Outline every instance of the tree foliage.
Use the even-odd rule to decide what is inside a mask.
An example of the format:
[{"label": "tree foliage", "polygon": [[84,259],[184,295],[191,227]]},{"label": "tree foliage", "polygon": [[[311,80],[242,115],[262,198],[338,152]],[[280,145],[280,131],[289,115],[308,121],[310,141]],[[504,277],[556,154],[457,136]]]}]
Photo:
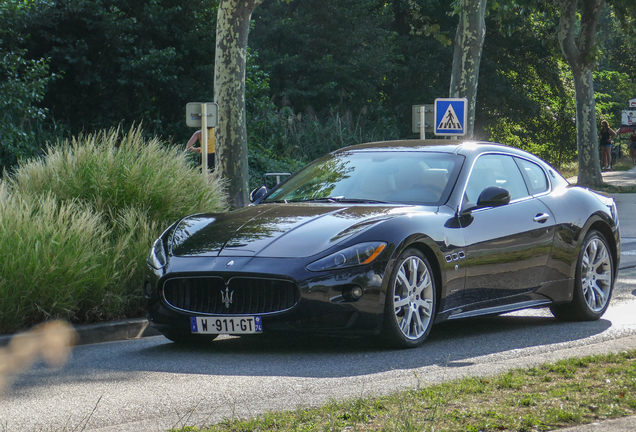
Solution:
[{"label": "tree foliage", "polygon": [[24,22],[25,32],[30,35],[26,44],[30,58],[48,58],[51,72],[64,77],[50,84],[43,101],[55,119],[69,125],[74,133],[105,129],[121,124],[125,127],[142,122],[146,133],[184,139],[189,134],[183,122],[185,103],[212,97],[215,32],[217,0],[141,0],[132,2],[125,0],[34,0],[38,7],[33,7]]},{"label": "tree foliage", "polygon": [[523,13],[511,14],[504,18],[499,14],[493,14],[488,18],[487,29],[481,72],[483,78],[480,83],[477,128],[483,132],[478,138],[495,140],[530,151],[559,166],[571,161],[576,154],[576,131],[573,83],[570,70],[562,58],[556,36],[558,14],[550,6],[541,10],[524,9]]},{"label": "tree foliage", "polygon": [[[246,54],[245,111],[251,188],[266,170],[293,170],[312,159],[341,146],[363,141],[417,137],[411,131],[411,107],[448,96],[458,18],[451,3],[439,0],[266,0],[254,10],[249,39],[252,54]],[[192,132],[183,123],[183,109],[186,102],[213,100],[213,71],[218,0],[73,0],[9,0],[0,6],[0,39],[3,116],[10,114],[0,127],[3,132],[2,163],[37,154],[46,124],[69,129],[72,134],[142,123],[146,132],[182,144]],[[532,151],[560,166],[577,157],[573,70],[563,59],[557,36],[559,12],[557,1],[500,0],[489,2],[485,19],[487,32],[482,52],[476,109],[475,138],[494,139]],[[591,54],[595,64],[596,116],[617,125],[626,100],[636,96],[634,73],[636,66],[636,39],[629,32],[636,27],[630,13],[636,4],[629,0],[611,0],[601,14],[595,47]]]},{"label": "tree foliage", "polygon": [[387,77],[393,75],[398,49],[394,33],[390,27],[392,14],[390,3],[371,0],[294,1],[289,4],[271,0],[263,3],[255,12],[255,26],[252,37],[253,43],[259,52],[262,67],[269,71],[272,95],[277,103],[302,111],[310,107],[334,107],[344,103],[359,111],[369,101],[377,102],[382,96]]},{"label": "tree foliage", "polygon": [[370,122],[396,117],[401,137],[411,134],[411,105],[432,102],[434,98],[446,95],[448,91],[449,68],[452,63],[452,50],[449,46],[457,25],[457,19],[450,16],[448,3],[432,0],[397,0],[388,2],[376,0],[294,0],[288,5],[272,0],[266,0],[255,12],[255,25],[250,39],[251,45],[259,54],[258,63],[262,70],[267,72],[270,82],[270,98],[279,108],[290,107],[294,113],[317,118],[320,122],[336,113],[344,117],[357,118],[360,114]]},{"label": "tree foliage", "polygon": [[25,59],[27,52],[25,47],[26,35],[20,31],[20,25],[31,10],[28,3],[10,0],[0,4],[0,44],[0,171],[16,165],[18,159],[36,155],[41,147],[42,125],[47,119],[48,111],[38,105],[44,97],[47,84],[56,78],[55,74],[50,74],[48,58]]}]

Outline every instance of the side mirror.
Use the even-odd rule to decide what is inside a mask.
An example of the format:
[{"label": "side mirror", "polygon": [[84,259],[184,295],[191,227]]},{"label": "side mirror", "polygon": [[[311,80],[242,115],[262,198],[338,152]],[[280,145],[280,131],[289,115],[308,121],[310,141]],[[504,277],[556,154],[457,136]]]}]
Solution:
[{"label": "side mirror", "polygon": [[268,188],[266,186],[262,186],[259,188],[255,189],[251,191],[249,198],[252,203],[258,201],[269,192]]},{"label": "side mirror", "polygon": [[477,208],[493,207],[497,207],[505,205],[509,203],[511,198],[510,193],[507,189],[501,187],[495,186],[490,186],[483,190],[479,196],[477,203]]}]

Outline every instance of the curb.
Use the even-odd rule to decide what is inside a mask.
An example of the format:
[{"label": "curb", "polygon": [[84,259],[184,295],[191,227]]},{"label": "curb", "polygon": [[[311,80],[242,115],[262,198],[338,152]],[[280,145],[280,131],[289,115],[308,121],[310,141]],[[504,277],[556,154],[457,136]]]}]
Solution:
[{"label": "curb", "polygon": [[[145,337],[161,335],[161,333],[149,325],[149,321],[145,318],[138,318],[134,319],[129,319],[100,323],[73,326],[78,335],[78,339],[74,345],[83,345],[134,339]],[[7,346],[14,335],[0,335],[0,347]]]}]

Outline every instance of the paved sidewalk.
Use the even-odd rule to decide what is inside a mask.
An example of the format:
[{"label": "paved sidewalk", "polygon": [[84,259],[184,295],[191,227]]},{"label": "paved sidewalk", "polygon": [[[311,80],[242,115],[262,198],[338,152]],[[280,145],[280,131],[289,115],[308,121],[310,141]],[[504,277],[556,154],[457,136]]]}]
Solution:
[{"label": "paved sidewalk", "polygon": [[625,417],[593,423],[585,425],[572,427],[563,429],[557,429],[561,432],[632,432],[636,430],[636,417],[632,416],[633,417]]},{"label": "paved sidewalk", "polygon": [[[603,180],[604,182],[614,186],[632,186],[636,185],[636,165],[627,171],[603,171],[602,174]],[[577,184],[577,176],[566,179],[572,184]]]}]

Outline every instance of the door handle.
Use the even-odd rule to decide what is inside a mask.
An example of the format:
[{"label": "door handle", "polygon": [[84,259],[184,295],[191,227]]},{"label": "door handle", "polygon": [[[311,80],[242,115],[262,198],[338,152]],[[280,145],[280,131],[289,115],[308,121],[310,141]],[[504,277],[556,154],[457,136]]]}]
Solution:
[{"label": "door handle", "polygon": [[533,220],[534,222],[543,223],[544,223],[549,220],[550,216],[550,215],[546,213],[542,213],[536,215]]}]

